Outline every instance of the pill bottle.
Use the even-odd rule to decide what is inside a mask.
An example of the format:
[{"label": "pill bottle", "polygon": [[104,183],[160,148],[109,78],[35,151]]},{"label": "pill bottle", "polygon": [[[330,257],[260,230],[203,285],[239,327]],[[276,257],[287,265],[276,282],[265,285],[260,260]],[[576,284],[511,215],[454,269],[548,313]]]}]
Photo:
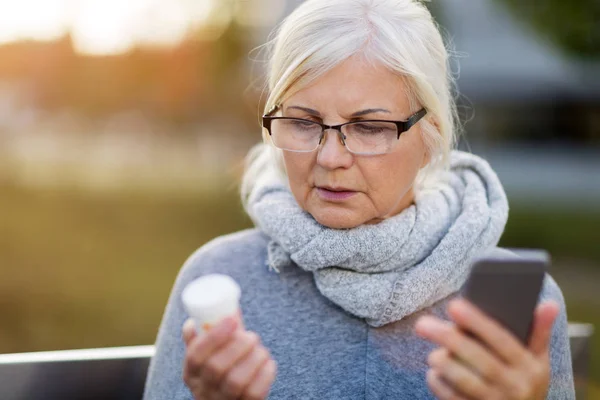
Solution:
[{"label": "pill bottle", "polygon": [[197,332],[201,334],[206,332],[223,319],[229,316],[239,316],[239,304],[241,293],[241,289],[234,279],[229,276],[221,274],[210,274],[196,279],[188,284],[184,289],[182,293],[182,300],[185,308],[188,314],[195,322]]}]

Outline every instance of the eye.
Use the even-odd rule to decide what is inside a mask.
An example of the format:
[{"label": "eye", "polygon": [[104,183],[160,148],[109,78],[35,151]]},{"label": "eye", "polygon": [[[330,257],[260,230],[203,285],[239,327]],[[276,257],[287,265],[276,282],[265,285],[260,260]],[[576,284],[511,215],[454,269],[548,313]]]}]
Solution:
[{"label": "eye", "polygon": [[363,124],[357,124],[356,127],[357,129],[361,129],[367,131],[379,131],[383,128],[382,127],[371,124],[361,123]]},{"label": "eye", "polygon": [[287,121],[288,126],[289,126],[294,129],[311,130],[320,129],[320,126],[316,123],[312,121],[301,119],[293,119]]},{"label": "eye", "polygon": [[354,129],[358,132],[363,133],[379,133],[384,132],[386,128],[385,124],[369,123],[358,123],[352,125],[353,129]]},{"label": "eye", "polygon": [[346,129],[348,133],[355,135],[365,136],[382,136],[386,137],[395,135],[397,131],[396,125],[393,123],[382,121],[367,121],[363,122],[359,122],[348,125]]}]

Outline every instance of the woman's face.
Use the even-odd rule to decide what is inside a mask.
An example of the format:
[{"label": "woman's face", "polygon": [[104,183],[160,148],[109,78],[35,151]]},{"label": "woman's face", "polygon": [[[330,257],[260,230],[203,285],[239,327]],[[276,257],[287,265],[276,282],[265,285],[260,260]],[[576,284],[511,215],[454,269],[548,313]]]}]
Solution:
[{"label": "woman's face", "polygon": [[[319,148],[311,153],[299,153],[284,151],[284,161],[291,190],[300,207],[309,213],[321,224],[331,228],[350,228],[365,224],[375,223],[397,214],[410,205],[414,196],[412,187],[418,172],[427,162],[427,151],[421,134],[420,123],[402,134],[390,153],[379,155],[355,155],[346,150],[334,130],[328,130]],[[283,116],[309,119],[332,125],[363,119],[406,120],[411,114],[405,85],[402,79],[382,66],[374,66],[357,57],[352,57],[282,103]],[[365,110],[373,110],[357,118],[351,116]]]}]

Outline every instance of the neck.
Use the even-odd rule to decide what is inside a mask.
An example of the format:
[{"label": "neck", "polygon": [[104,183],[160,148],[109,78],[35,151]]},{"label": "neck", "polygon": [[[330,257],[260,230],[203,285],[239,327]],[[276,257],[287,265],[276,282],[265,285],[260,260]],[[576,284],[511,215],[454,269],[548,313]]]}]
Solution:
[{"label": "neck", "polygon": [[367,225],[376,224],[401,213],[404,210],[414,204],[414,200],[415,196],[413,187],[411,187],[406,193],[405,195],[401,197],[397,203],[393,206],[391,210],[380,217],[375,218],[365,223]]}]

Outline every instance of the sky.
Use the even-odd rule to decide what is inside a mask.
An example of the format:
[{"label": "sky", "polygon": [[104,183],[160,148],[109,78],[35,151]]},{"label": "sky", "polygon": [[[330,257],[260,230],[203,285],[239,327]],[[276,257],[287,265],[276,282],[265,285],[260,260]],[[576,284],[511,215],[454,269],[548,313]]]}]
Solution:
[{"label": "sky", "polygon": [[[180,42],[192,28],[210,24],[214,27],[225,26],[235,17],[239,22],[249,25],[266,25],[273,24],[283,11],[285,0],[228,0],[191,0],[0,0],[0,44],[24,39],[45,40],[52,40],[71,32],[76,50],[82,53],[102,55],[123,53],[137,44],[151,43],[157,45],[172,45]],[[210,29],[213,34],[219,30]]]}]

